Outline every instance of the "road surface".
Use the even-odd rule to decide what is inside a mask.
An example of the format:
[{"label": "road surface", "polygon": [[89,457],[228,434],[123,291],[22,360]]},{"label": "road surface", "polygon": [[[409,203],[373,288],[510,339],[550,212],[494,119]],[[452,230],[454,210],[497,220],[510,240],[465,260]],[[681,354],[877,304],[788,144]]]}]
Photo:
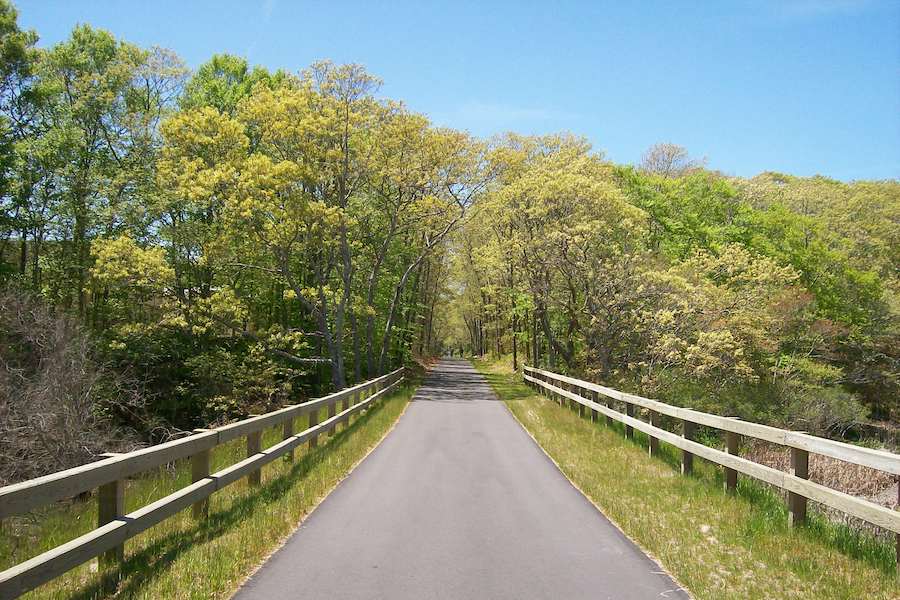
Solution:
[{"label": "road surface", "polygon": [[440,362],[427,378],[393,431],[319,506],[285,544],[237,591],[236,600],[323,599],[609,599],[688,598],[678,585],[604,517],[555,467],[496,397],[482,376],[467,361],[447,359]]}]

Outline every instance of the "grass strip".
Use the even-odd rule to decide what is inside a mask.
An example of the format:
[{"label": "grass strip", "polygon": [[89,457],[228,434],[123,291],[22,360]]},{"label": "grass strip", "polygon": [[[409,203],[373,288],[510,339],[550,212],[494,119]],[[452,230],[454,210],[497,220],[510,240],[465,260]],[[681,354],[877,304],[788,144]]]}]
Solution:
[{"label": "grass strip", "polygon": [[[415,390],[415,384],[408,383],[358,417],[332,437],[320,436],[317,449],[297,448],[293,464],[279,459],[263,467],[262,486],[250,489],[245,478],[211,496],[209,518],[196,522],[188,509],[126,542],[126,560],[120,567],[100,571],[94,559],[30,593],[22,598],[82,600],[107,598],[146,599],[205,599],[230,597],[245,578],[279,546],[348,472],[374,448],[398,420]],[[0,535],[0,568],[7,568],[96,528],[96,497],[84,501],[61,504],[6,524]],[[190,461],[181,461],[170,467],[126,483],[126,513],[190,484]],[[245,458],[245,440],[237,439],[214,449],[211,464],[212,472]],[[264,448],[281,440],[281,425],[263,432]],[[305,428],[307,417],[299,418],[296,431]],[[326,417],[324,408],[319,420]]]},{"label": "grass strip", "polygon": [[505,364],[476,361],[476,365],[508,408],[569,479],[589,497],[622,530],[657,560],[698,599],[743,599],[800,598],[833,599],[900,599],[900,581],[895,571],[893,546],[813,514],[809,527],[788,528],[785,504],[773,491],[753,480],[740,477],[737,495],[728,495],[723,491],[721,468],[695,458],[695,476],[680,476],[678,450],[661,443],[661,456],[651,459],[647,454],[647,437],[635,431],[635,441],[626,440],[621,426],[606,427],[604,418],[595,424],[535,392]]}]

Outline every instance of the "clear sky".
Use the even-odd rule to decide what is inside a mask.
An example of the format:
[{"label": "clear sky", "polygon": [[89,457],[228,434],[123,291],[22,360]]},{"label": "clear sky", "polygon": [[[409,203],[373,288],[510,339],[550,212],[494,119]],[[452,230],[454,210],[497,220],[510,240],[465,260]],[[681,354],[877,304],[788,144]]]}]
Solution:
[{"label": "clear sky", "polygon": [[20,10],[20,25],[37,30],[45,47],[64,39],[77,22],[89,23],[142,46],[159,45],[173,49],[193,68],[219,51],[240,54],[254,64],[296,71],[319,58],[361,63],[385,81],[382,93],[430,116],[433,122],[485,135],[508,130],[531,134],[566,130],[586,136],[616,162],[636,163],[647,146],[659,141],[677,142],[725,173],[750,176],[768,169],[808,176],[817,173],[841,179],[900,178],[900,0],[721,0],[670,2],[443,1],[330,1],[14,0]]}]

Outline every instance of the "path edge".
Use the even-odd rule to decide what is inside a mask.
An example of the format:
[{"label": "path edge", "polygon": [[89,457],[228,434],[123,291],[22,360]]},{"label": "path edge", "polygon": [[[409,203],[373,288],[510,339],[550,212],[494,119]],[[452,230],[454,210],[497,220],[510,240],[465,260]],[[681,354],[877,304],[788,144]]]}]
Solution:
[{"label": "path edge", "polygon": [[310,517],[333,492],[375,451],[394,430],[407,411],[415,396],[418,392],[418,385],[411,395],[400,414],[377,442],[372,445],[361,458],[350,467],[314,504],[309,512],[302,516],[292,529],[279,540],[277,546],[249,571],[236,587],[223,598],[233,599],[273,556],[280,551]]},{"label": "path edge", "polygon": [[503,404],[504,408],[540,451],[554,466],[566,481],[586,499],[591,506],[605,519],[610,523],[627,539],[632,543],[667,576],[692,600],[697,599],[694,595],[682,582],[669,571],[656,556],[626,532],[615,520],[608,516],[596,502],[576,483],[568,476],[558,463],[543,447],[510,408],[507,401],[499,396],[482,372],[478,371],[483,378],[493,394]]}]

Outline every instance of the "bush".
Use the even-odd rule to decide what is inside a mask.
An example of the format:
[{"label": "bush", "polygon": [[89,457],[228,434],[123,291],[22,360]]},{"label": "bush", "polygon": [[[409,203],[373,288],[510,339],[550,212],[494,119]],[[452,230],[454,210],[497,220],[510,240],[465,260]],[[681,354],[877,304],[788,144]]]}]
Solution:
[{"label": "bush", "polygon": [[844,373],[840,368],[800,357],[781,357],[779,364],[773,371],[777,378],[779,394],[783,402],[784,423],[787,427],[819,435],[835,435],[842,436],[850,427],[866,418],[868,412],[857,397],[839,385]]},{"label": "bush", "polygon": [[128,450],[138,445],[136,432],[116,424],[124,419],[143,420],[143,402],[134,387],[96,361],[86,332],[70,317],[55,313],[34,297],[12,288],[0,291],[0,485],[35,477],[88,462],[102,452]]},{"label": "bush", "polygon": [[244,418],[253,413],[261,414],[281,407],[290,402],[293,391],[292,382],[298,372],[293,369],[282,367],[267,357],[259,344],[252,344],[247,348],[237,346],[215,349],[188,359],[185,363],[190,372],[190,378],[185,383],[186,392],[203,403],[202,422],[208,424],[223,423],[233,419]]}]

